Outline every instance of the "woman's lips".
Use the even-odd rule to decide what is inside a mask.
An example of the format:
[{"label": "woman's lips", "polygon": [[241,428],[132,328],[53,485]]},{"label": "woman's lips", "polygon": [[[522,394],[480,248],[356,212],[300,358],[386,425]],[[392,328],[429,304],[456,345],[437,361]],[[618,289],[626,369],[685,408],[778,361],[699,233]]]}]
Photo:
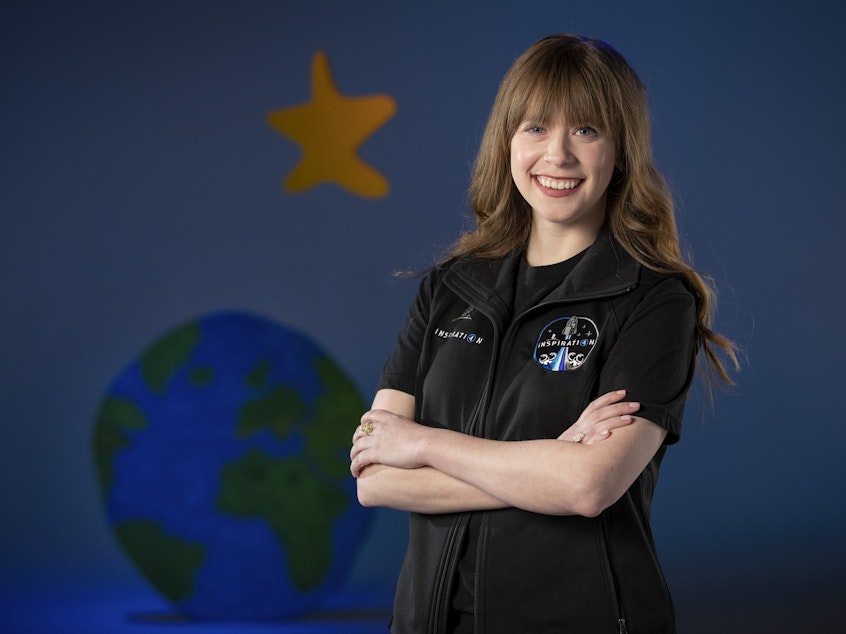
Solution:
[{"label": "woman's lips", "polygon": [[562,197],[571,195],[583,181],[583,179],[575,178],[555,178],[543,175],[534,175],[533,178],[541,190],[548,195],[558,197]]}]

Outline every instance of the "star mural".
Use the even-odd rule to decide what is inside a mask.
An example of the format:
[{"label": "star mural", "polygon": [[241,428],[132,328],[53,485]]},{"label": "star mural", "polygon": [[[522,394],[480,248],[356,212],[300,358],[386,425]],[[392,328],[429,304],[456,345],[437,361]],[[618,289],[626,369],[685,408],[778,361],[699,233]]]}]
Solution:
[{"label": "star mural", "polygon": [[299,144],[302,149],[302,159],[284,181],[285,191],[299,193],[325,183],[334,183],[354,194],[369,198],[386,197],[390,188],[387,179],[381,173],[358,156],[357,149],[396,113],[396,102],[391,96],[384,94],[351,97],[340,93],[334,83],[326,54],[320,51],[313,57],[311,81],[312,96],[310,102],[269,113],[268,122],[273,129]]}]

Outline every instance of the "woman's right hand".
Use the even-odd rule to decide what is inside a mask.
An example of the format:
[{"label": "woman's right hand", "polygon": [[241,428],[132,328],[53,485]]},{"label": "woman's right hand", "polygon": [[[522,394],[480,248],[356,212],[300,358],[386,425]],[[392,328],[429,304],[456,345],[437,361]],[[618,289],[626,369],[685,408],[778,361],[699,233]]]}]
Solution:
[{"label": "woman's right hand", "polygon": [[626,394],[626,390],[617,390],[603,395],[592,401],[582,413],[578,420],[561,434],[558,439],[577,443],[590,444],[609,438],[614,429],[631,424],[633,414],[639,410],[640,404],[636,402],[623,401]]}]

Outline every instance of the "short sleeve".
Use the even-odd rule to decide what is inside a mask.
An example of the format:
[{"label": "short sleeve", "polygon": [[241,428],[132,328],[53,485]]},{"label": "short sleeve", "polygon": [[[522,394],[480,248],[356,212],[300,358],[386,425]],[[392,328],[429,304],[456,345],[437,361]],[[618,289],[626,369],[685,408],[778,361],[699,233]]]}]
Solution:
[{"label": "short sleeve", "polygon": [[430,273],[420,284],[417,295],[410,308],[398,337],[394,348],[384,367],[376,389],[393,389],[414,395],[415,391],[419,364],[429,317],[434,274]]},{"label": "short sleeve", "polygon": [[620,331],[601,372],[599,394],[619,389],[627,389],[627,400],[638,401],[641,405],[638,415],[666,429],[668,434],[665,444],[678,442],[681,432],[681,423],[685,404],[695,371],[695,360],[699,347],[696,324],[696,300],[680,278],[670,277],[653,286],[641,299],[636,307],[620,326]]}]

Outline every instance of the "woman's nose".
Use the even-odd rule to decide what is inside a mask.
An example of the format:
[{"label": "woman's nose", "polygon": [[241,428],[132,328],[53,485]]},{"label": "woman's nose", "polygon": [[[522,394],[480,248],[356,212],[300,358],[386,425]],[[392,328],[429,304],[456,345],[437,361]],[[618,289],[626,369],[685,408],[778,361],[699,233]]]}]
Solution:
[{"label": "woman's nose", "polygon": [[550,136],[546,149],[545,160],[554,165],[562,165],[571,162],[573,158],[569,145],[569,139],[563,134],[555,134]]}]

